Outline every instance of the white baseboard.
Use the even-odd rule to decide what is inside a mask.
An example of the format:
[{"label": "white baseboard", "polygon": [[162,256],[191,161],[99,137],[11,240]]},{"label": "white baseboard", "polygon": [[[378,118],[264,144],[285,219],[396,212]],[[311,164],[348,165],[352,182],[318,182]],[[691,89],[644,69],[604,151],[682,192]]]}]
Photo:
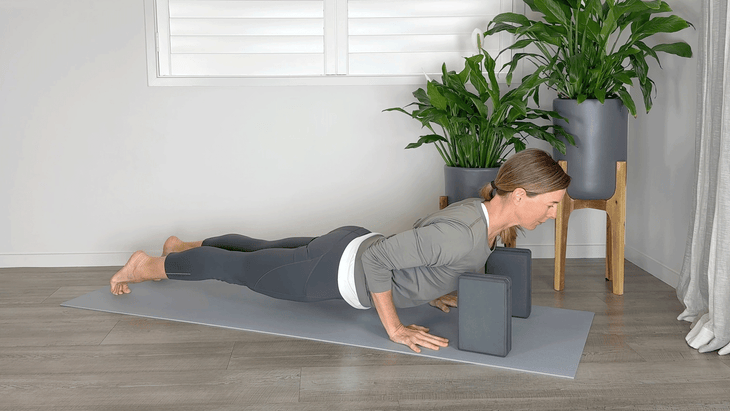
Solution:
[{"label": "white baseboard", "polygon": [[[35,267],[92,267],[123,266],[132,254],[132,252],[102,252],[98,253],[29,253],[7,254],[0,254],[0,268]],[[161,251],[149,255],[160,255]]]},{"label": "white baseboard", "polygon": [[658,261],[648,256],[634,248],[627,245],[625,248],[625,258],[637,266],[668,285],[676,289],[679,282],[680,273],[664,265]]}]

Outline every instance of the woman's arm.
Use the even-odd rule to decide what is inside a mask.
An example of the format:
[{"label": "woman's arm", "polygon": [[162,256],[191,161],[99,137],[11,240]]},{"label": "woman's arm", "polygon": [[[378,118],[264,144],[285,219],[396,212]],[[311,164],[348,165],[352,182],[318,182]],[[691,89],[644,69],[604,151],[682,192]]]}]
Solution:
[{"label": "woman's arm", "polygon": [[428,333],[429,329],[424,327],[413,324],[408,326],[404,326],[398,317],[392,297],[392,291],[388,291],[377,293],[371,293],[372,300],[381,321],[390,339],[394,342],[406,345],[414,351],[420,353],[419,346],[435,350],[448,346],[448,340],[444,338],[432,335]]}]

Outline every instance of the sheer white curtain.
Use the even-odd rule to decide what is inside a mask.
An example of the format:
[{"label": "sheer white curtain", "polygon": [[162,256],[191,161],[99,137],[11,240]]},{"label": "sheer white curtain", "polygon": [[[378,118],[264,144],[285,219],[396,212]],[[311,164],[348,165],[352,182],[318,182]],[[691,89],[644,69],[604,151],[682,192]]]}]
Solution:
[{"label": "sheer white curtain", "polygon": [[703,353],[718,350],[720,355],[730,354],[730,36],[728,0],[704,0],[702,4],[702,20],[700,29],[698,82],[699,88],[696,134],[696,170],[695,203],[677,295],[686,308],[677,319],[693,322],[693,326],[686,339],[689,345]]}]

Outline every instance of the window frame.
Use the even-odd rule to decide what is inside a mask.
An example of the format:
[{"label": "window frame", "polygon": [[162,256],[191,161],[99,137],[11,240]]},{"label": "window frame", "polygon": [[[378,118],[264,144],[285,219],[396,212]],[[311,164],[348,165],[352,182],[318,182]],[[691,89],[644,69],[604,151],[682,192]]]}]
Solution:
[{"label": "window frame", "polygon": [[[425,81],[424,75],[396,75],[366,76],[362,75],[340,74],[342,67],[347,67],[347,55],[339,54],[337,60],[330,60],[325,67],[327,74],[320,76],[297,76],[277,77],[255,76],[238,77],[204,76],[167,76],[161,75],[159,58],[163,53],[158,53],[161,43],[158,37],[158,23],[156,7],[156,0],[144,0],[144,6],[148,86],[196,86],[200,87],[213,86],[313,86],[404,85],[423,85]],[[330,52],[338,46],[336,42],[347,41],[347,34],[341,35],[345,30],[339,30],[340,34],[336,36],[327,36],[327,27],[325,27],[325,53]],[[496,0],[512,4],[512,11],[516,13],[524,13],[525,5],[522,0]],[[343,8],[329,7],[325,4],[325,16],[329,13],[340,14],[340,21],[342,21]],[[500,48],[505,48],[510,38],[509,33],[500,33]],[[513,75],[517,82],[522,76],[522,68],[518,67]],[[497,77],[500,82],[505,83],[506,72],[500,72]],[[347,2],[347,0],[337,0],[328,4]]]}]

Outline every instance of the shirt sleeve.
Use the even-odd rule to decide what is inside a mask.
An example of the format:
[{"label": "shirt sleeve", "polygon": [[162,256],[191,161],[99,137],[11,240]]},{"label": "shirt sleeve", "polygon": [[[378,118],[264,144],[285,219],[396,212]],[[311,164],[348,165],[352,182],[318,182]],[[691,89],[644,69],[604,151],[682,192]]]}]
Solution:
[{"label": "shirt sleeve", "polygon": [[467,255],[472,248],[474,240],[471,230],[463,224],[453,221],[435,222],[425,227],[415,228],[375,242],[362,255],[363,268],[370,292],[381,293],[392,289],[393,270],[424,266],[431,267],[451,264]]}]

